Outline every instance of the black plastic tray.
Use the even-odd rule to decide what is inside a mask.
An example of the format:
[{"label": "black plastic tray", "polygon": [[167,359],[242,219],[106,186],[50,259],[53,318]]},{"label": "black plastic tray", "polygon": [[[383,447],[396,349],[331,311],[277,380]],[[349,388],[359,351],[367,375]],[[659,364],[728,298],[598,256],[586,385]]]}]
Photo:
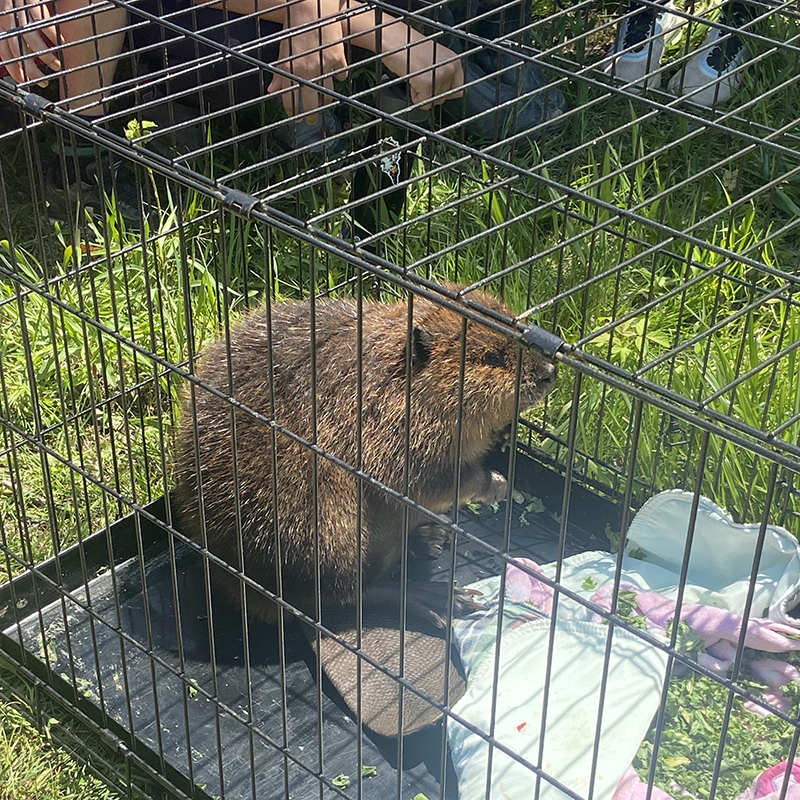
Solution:
[{"label": "black plastic tray", "polygon": [[[50,683],[69,693],[103,725],[114,729],[141,755],[145,750],[149,762],[203,788],[207,796],[231,798],[285,798],[332,797],[337,793],[319,785],[318,774],[330,779],[342,773],[357,779],[359,728],[334,691],[326,683],[318,693],[313,653],[300,630],[286,626],[283,684],[276,626],[249,624],[250,658],[246,666],[241,617],[237,611],[215,604],[212,614],[215,660],[212,665],[203,568],[199,555],[179,542],[171,551],[165,531],[141,514],[130,515],[0,589],[0,620],[3,650]],[[410,798],[421,792],[431,798],[439,796],[443,727],[439,725],[404,739],[402,771],[397,769],[397,742],[361,731],[362,764],[377,766],[377,775],[363,780],[363,798],[398,796]],[[532,515],[529,526],[519,526],[519,514],[514,513],[509,552],[545,563],[559,557],[559,525],[551,515],[559,513],[563,479],[520,454],[517,463],[517,486],[545,500],[548,512]],[[583,490],[573,489],[564,554],[606,548],[605,523],[615,521],[616,507]],[[497,560],[467,540],[460,545],[455,576],[461,586],[499,571]],[[465,529],[496,548],[503,548],[503,506],[498,514],[462,522]],[[449,579],[450,554],[447,549],[439,561],[413,565],[436,580]],[[154,517],[165,519],[165,504],[161,500],[146,509]],[[453,773],[446,780],[446,797],[457,797]],[[181,616],[176,616],[175,587]]]}]

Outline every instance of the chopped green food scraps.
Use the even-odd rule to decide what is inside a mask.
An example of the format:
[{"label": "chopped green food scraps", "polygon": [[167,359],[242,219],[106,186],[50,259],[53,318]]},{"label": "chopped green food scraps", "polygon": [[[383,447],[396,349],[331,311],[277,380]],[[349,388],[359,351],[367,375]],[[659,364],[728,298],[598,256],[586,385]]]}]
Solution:
[{"label": "chopped green food scraps", "polygon": [[541,499],[519,490],[512,491],[512,499],[515,504],[523,507],[518,519],[521,525],[526,526],[530,525],[528,514],[541,514],[546,511],[546,507]]},{"label": "chopped green food scraps", "polygon": [[621,536],[621,532],[612,530],[610,523],[606,523],[604,530],[604,532],[609,542],[612,552],[617,552],[619,548]]},{"label": "chopped green food scraps", "polygon": [[628,624],[637,629],[642,630],[648,630],[647,622],[647,618],[642,615],[630,615],[627,619]]},{"label": "chopped green food scraps", "polygon": [[155,122],[148,120],[141,120],[134,119],[127,122],[124,133],[127,140],[132,141],[146,135],[150,131],[158,127]]},{"label": "chopped green food scraps", "polygon": [[787,699],[793,709],[797,710],[798,706],[800,706],[800,680],[795,680],[790,682],[781,688],[781,692]]},{"label": "chopped green food scraps", "polygon": [[666,767],[673,768],[691,764],[691,760],[685,756],[672,756],[664,759],[664,763]]},{"label": "chopped green food scraps", "polygon": [[[630,625],[635,628],[642,630],[647,630],[647,618],[643,615],[633,613],[637,610],[637,597],[636,592],[629,590],[620,590],[617,596],[617,606],[616,611],[617,615]],[[592,588],[585,584],[592,579],[588,578],[584,582],[583,588],[587,589]],[[608,621],[604,620],[605,625]]]},{"label": "chopped green food scraps", "polygon": [[347,789],[351,785],[351,781],[349,776],[342,773],[333,778],[332,782],[335,787],[342,789]]},{"label": "chopped green food scraps", "polygon": [[637,607],[637,596],[636,592],[629,590],[620,590],[617,597],[617,605],[616,612],[619,617],[630,617]]},{"label": "chopped green food scraps", "polygon": [[[676,644],[676,649],[681,652],[691,655],[696,655],[705,652],[705,643],[703,639],[694,632],[689,624],[683,621],[678,621]],[[668,623],[667,630],[667,635],[671,637],[673,635],[674,623],[674,619]]]},{"label": "chopped green food scraps", "polygon": [[[691,796],[700,800],[709,800],[715,771],[719,775],[715,793],[716,798],[732,798],[742,793],[760,773],[786,758],[792,744],[793,727],[774,716],[760,717],[747,710],[740,699],[734,699],[729,719],[725,718],[729,697],[728,689],[711,679],[692,672],[680,677],[673,676],[669,683],[664,717],[655,762],[655,784],[675,797]],[[642,779],[647,782],[654,754],[658,716],[632,764]],[[741,685],[758,694],[759,686],[743,679]],[[724,748],[719,759],[719,741],[724,735]]]}]

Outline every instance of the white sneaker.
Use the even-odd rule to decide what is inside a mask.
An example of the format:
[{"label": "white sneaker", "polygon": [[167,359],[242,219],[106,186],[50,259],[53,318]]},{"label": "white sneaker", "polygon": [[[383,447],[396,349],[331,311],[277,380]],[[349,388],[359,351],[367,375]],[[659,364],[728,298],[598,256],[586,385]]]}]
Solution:
[{"label": "white sneaker", "polygon": [[734,34],[729,35],[717,28],[712,28],[703,44],[682,69],[673,76],[669,83],[669,91],[677,96],[689,95],[688,101],[709,108],[727,103],[730,99],[733,91],[742,83],[743,72],[739,67],[749,59],[749,55],[740,37]]},{"label": "white sneaker", "polygon": [[649,6],[644,6],[632,0],[628,7],[629,15],[620,23],[616,43],[612,51],[614,56],[604,70],[608,74],[627,84],[627,90],[638,94],[650,87],[658,87],[661,81],[660,66],[665,45],[680,35],[679,26],[686,24],[686,19],[670,12],[676,8],[671,2],[663,3],[663,11],[659,11]]}]

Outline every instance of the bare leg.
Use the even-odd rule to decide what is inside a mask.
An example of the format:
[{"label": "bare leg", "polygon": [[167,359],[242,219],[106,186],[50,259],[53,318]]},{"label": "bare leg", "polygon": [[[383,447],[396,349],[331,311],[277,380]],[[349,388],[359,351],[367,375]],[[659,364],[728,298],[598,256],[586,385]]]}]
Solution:
[{"label": "bare leg", "polygon": [[118,58],[124,42],[127,14],[125,9],[116,7],[102,12],[92,11],[98,4],[93,0],[56,0],[56,11],[58,15],[65,14],[85,9],[86,13],[79,17],[58,23],[59,34],[63,45],[62,65],[65,70],[76,69],[62,77],[62,94],[69,110],[89,116],[100,116],[106,111],[104,104],[113,81]]}]

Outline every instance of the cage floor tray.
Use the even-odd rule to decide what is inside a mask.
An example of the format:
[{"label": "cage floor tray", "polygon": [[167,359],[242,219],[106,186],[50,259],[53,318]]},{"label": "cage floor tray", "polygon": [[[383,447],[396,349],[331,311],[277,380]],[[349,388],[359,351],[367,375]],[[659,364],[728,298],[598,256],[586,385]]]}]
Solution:
[{"label": "cage floor tray", "polygon": [[[320,788],[319,776],[357,775],[359,742],[363,764],[377,767],[375,776],[363,780],[363,797],[439,797],[444,728],[440,725],[404,738],[402,768],[398,770],[398,741],[380,738],[359,727],[326,682],[318,691],[313,654],[300,629],[287,625],[281,661],[277,627],[250,623],[248,659],[239,612],[215,604],[210,615],[206,604],[204,566],[192,549],[179,543],[172,549],[155,525],[146,537],[139,519],[137,542],[151,541],[110,570],[94,565],[95,578],[83,580],[92,551],[101,552],[116,537],[102,532],[86,540],[80,568],[62,556],[59,568],[64,593],[44,577],[56,567],[54,561],[4,587],[0,612],[6,645],[21,647],[27,660],[39,660],[49,674],[59,676],[158,758],[214,797],[237,798],[335,797],[335,791]],[[547,562],[559,557],[558,524],[546,514],[539,514],[524,528],[516,517],[511,533],[511,553]],[[460,586],[499,571],[499,563],[473,543],[463,542],[458,549],[456,576]],[[569,524],[566,553],[607,546],[598,516],[586,514],[600,530]],[[503,513],[465,523],[464,528],[495,547],[503,547]],[[447,549],[438,562],[426,563],[434,579],[447,580],[451,556]],[[456,797],[455,776],[446,779],[446,797]]]}]

